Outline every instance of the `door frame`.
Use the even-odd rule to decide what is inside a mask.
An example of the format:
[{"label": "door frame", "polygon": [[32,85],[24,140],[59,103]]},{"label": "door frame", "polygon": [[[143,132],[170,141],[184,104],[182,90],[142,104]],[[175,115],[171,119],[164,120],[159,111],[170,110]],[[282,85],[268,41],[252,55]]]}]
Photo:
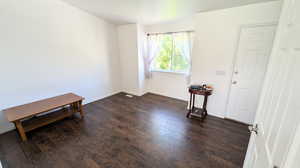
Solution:
[{"label": "door frame", "polygon": [[[225,116],[224,118],[227,119],[235,121],[237,120],[232,119],[228,117],[229,115],[229,110],[230,94],[232,90],[232,82],[234,74],[234,69],[236,65],[237,59],[238,49],[240,41],[240,37],[241,35],[242,29],[247,28],[263,27],[268,26],[275,26],[277,30],[278,22],[262,22],[264,23],[246,24],[241,24],[237,33],[237,37],[235,47],[234,55],[231,66],[231,72],[229,84],[229,89],[228,89],[226,105]],[[273,48],[275,39],[276,35],[276,33],[274,36],[272,50]],[[246,123],[244,123],[240,121],[237,121],[238,122],[249,125]],[[262,84],[266,83],[265,82],[265,76],[263,82]],[[269,59],[268,62],[267,67],[269,63]],[[276,32],[277,34],[277,31]]]}]

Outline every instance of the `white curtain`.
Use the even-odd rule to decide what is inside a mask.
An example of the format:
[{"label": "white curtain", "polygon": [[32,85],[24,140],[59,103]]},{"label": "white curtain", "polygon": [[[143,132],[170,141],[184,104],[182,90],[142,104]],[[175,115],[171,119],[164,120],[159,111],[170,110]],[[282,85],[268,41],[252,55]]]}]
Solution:
[{"label": "white curtain", "polygon": [[158,54],[160,45],[160,35],[150,35],[152,36],[147,36],[147,51],[145,55],[144,56],[144,63],[145,73],[145,77],[149,79],[150,78],[152,77],[151,70],[151,65],[156,55]]},{"label": "white curtain", "polygon": [[[186,32],[182,33],[175,33],[174,36],[176,48],[177,46],[181,51],[184,57],[187,61],[189,65],[188,69],[185,73],[186,80],[188,85],[191,83],[191,76],[192,60],[192,56],[193,38],[193,33],[191,32]],[[176,39],[180,39],[181,40],[176,40]]]}]

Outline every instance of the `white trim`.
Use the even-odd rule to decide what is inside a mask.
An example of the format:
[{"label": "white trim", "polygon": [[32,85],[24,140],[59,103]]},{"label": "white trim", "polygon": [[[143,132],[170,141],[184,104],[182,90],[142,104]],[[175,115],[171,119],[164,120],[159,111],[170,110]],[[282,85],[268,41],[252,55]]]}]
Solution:
[{"label": "white trim", "polygon": [[293,137],[294,137],[292,142],[290,146],[289,144],[289,148],[288,151],[285,156],[287,158],[284,162],[282,167],[287,168],[291,167],[295,161],[295,160],[297,157],[296,155],[298,151],[300,148],[300,125],[299,125]]},{"label": "white trim", "polygon": [[[15,128],[13,124],[9,123],[7,126],[1,127],[0,131],[0,135],[1,134],[14,130]],[[0,168],[1,168],[1,167],[0,166]]]},{"label": "white trim", "polygon": [[118,89],[119,90],[115,91],[112,92],[99,97],[93,98],[89,101],[83,101],[83,105],[85,105],[96,101],[104,99],[111,96],[122,92],[122,91]]},{"label": "white trim", "polygon": [[[191,67],[192,66],[190,62],[188,62],[188,68],[184,71],[177,71],[173,70],[174,58],[175,50],[174,52],[175,46],[174,38],[173,34],[178,33],[193,33],[196,31],[181,31],[177,32],[173,32],[161,33],[157,33],[149,34],[148,32],[148,36],[154,35],[158,35],[158,34],[162,35],[166,35],[170,34],[170,35],[172,38],[172,52],[170,58],[171,56],[170,61],[170,70],[165,70],[153,68],[153,63],[155,62],[156,58],[158,55],[155,56],[152,63],[151,62],[150,68],[150,72],[164,72],[171,73],[184,74],[184,75],[189,73],[189,70]],[[192,58],[192,53],[190,53],[190,57]]]},{"label": "white trim", "polygon": [[164,35],[169,34],[184,33],[193,33],[196,31],[192,30],[184,30],[186,31],[181,31],[169,32],[165,32],[151,33],[147,33],[145,34],[149,36],[154,35]]},{"label": "white trim", "polygon": [[[239,45],[241,32],[243,28],[252,28],[256,27],[273,26],[277,26],[278,24],[278,22],[268,22],[264,23],[248,24],[244,24],[240,25],[239,29],[237,34],[238,34],[236,42],[235,47],[234,57],[232,61],[233,61],[231,65],[231,74],[229,84],[229,88],[226,98],[227,96],[226,105],[226,110],[224,115],[226,119],[227,118],[232,119],[229,116],[229,107],[230,95],[232,88],[232,82],[234,74],[234,69],[236,65],[237,58],[237,54]],[[275,42],[275,39],[274,40]]]},{"label": "white trim", "polygon": [[222,119],[226,119],[223,115],[211,113],[210,114],[208,110],[208,115],[211,116],[212,116]]},{"label": "white trim", "polygon": [[170,73],[179,75],[183,75],[187,73],[186,72],[180,71],[176,71],[162,70],[151,70],[151,72],[155,72],[166,73]]}]

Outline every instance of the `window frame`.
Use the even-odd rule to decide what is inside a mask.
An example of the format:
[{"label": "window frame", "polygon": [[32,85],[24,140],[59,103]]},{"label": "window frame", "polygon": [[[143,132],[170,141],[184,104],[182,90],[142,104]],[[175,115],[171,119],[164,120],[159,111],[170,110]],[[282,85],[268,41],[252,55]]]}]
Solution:
[{"label": "window frame", "polygon": [[[173,70],[173,65],[175,50],[175,45],[174,38],[173,34],[178,33],[186,33],[195,32],[193,31],[183,31],[179,32],[174,32],[160,33],[156,33],[155,35],[159,34],[160,35],[170,35],[172,38],[172,52],[170,60],[170,70],[166,70],[155,68],[154,69],[153,65],[155,62],[155,60],[157,56],[155,56],[155,57],[150,67],[151,67],[150,71],[152,72],[156,72],[169,73],[178,74],[182,75],[187,73],[188,72],[188,68],[184,71],[179,71]],[[147,34],[150,35],[152,34]],[[189,66],[191,66],[190,64]]]}]

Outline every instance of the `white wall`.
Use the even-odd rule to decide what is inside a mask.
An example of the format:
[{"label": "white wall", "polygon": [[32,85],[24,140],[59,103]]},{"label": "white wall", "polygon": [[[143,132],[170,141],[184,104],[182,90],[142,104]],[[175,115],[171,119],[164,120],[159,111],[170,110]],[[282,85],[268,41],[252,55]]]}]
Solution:
[{"label": "white wall", "polygon": [[141,96],[144,92],[144,71],[142,54],[143,40],[144,36],[143,27],[137,24],[128,24],[126,25],[118,26],[118,35],[119,49],[121,66],[122,86],[122,91],[126,92],[131,94]]},{"label": "white wall", "polygon": [[[0,67],[1,84],[0,91],[0,110],[13,106],[69,92],[73,92],[86,98],[85,103],[96,100],[120,91],[120,79],[117,33],[115,26],[89,14],[58,0],[28,0],[24,1],[16,0],[1,0],[0,3]],[[0,111],[0,133],[13,128],[6,120]]]},{"label": "white wall", "polygon": [[[237,46],[240,25],[255,24],[277,22],[279,18],[281,6],[281,1],[273,1],[275,2],[270,2],[251,5],[240,7],[221,10],[196,14],[196,38],[193,57],[193,63],[192,74],[193,72],[192,83],[205,82],[213,84],[215,90],[208,103],[208,109],[209,113],[217,116],[224,117],[226,116],[226,110],[228,99],[229,90],[231,85],[231,77],[233,70],[233,66],[236,48]],[[226,73],[223,75],[218,75],[218,71],[222,71]]]},{"label": "white wall", "polygon": [[139,60],[138,55],[138,35],[137,33],[138,29],[136,24],[130,24],[126,25],[118,26],[118,37],[120,58],[121,64],[122,90],[128,93],[136,95],[139,95],[139,69],[138,64]]},{"label": "white wall", "polygon": [[141,95],[145,94],[146,90],[146,81],[145,72],[144,59],[144,55],[146,52],[146,36],[144,28],[142,25],[137,25],[138,43],[138,61],[139,79],[139,95]]},{"label": "white wall", "polygon": [[[254,24],[270,22],[277,22],[279,18],[281,3],[280,1],[274,1],[272,2],[262,3],[227,9],[207,12],[199,13],[193,18],[189,18],[185,21],[180,21],[176,23],[172,23],[156,25],[149,25],[145,27],[146,32],[158,32],[179,31],[195,29],[196,33],[196,38],[194,43],[192,77],[192,83],[206,83],[213,84],[214,88],[215,88],[214,93],[209,99],[208,104],[208,113],[215,116],[224,117],[226,116],[226,108],[231,81],[231,77],[235,53],[235,49],[237,45],[238,34],[240,26],[246,24]],[[153,78],[147,81],[148,91],[176,98],[187,100],[188,96],[186,88],[187,86],[184,77],[179,74],[171,74],[169,73],[153,72]],[[223,75],[218,75],[217,71],[222,71],[226,73]],[[202,99],[198,99],[198,104],[202,103]]]},{"label": "white wall", "polygon": [[188,100],[188,85],[185,76],[182,74],[167,72],[152,72],[152,78],[146,80],[147,92],[149,92],[174,98],[184,100]]}]

